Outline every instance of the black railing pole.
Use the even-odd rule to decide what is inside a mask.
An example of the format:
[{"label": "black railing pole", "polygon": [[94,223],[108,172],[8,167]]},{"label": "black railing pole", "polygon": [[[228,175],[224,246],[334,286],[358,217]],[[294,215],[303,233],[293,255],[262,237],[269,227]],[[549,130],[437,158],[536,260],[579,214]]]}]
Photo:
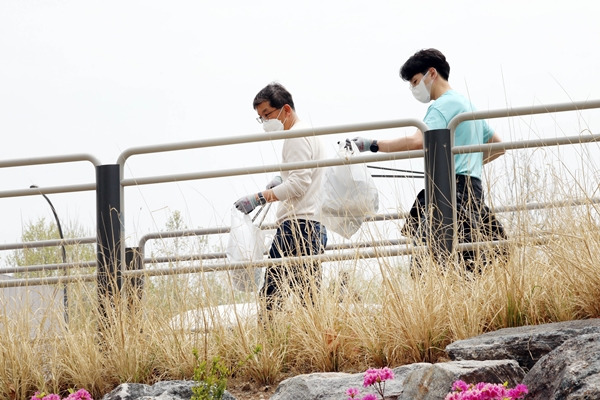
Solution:
[{"label": "black railing pole", "polygon": [[454,161],[452,154],[452,141],[450,129],[437,129],[424,132],[425,191],[425,195],[428,223],[428,245],[438,261],[447,260],[453,249],[454,227],[454,198],[455,184]]},{"label": "black railing pole", "polygon": [[97,274],[98,292],[101,315],[107,316],[106,304],[114,307],[115,296],[120,292],[122,284],[121,279],[122,249],[121,236],[122,230],[120,188],[120,167],[117,163],[109,165],[101,165],[96,167],[97,244]]}]

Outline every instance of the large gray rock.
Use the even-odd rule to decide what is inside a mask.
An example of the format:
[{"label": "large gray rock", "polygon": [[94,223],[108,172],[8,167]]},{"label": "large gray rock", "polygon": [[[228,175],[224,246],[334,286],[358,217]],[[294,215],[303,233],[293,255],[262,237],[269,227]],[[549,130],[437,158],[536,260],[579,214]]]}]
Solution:
[{"label": "large gray rock", "polygon": [[495,360],[512,359],[517,361],[522,368],[529,370],[534,366],[537,361],[569,339],[577,336],[591,333],[600,332],[600,319],[588,319],[545,324],[541,325],[506,328],[483,334],[473,338],[457,341],[447,346],[445,350],[451,360]]},{"label": "large gray rock", "polygon": [[[153,385],[149,385],[136,383],[125,383],[120,385],[111,392],[105,395],[102,400],[189,400],[193,396],[192,387],[197,383],[194,381],[187,381],[179,380],[177,381],[167,381],[159,382]],[[223,400],[237,400],[226,391]]]},{"label": "large gray rock", "polygon": [[397,400],[436,400],[443,399],[451,391],[452,385],[456,380],[462,380],[468,383],[486,382],[491,383],[501,383],[508,382],[511,388],[522,382],[525,373],[515,360],[478,361],[470,360],[468,361],[457,361],[433,364],[429,364],[425,367],[413,371],[407,375],[402,384],[403,389]]},{"label": "large gray rock", "polygon": [[542,400],[551,400],[600,399],[600,333],[579,336],[564,342],[561,346],[544,356],[531,370],[527,375],[523,383],[527,385],[529,389],[528,399]]},{"label": "large gray rock", "polygon": [[[358,373],[354,374],[346,373],[315,373],[311,374],[299,375],[285,380],[280,383],[270,400],[336,400],[348,398],[345,394],[347,390],[352,387],[359,388],[361,397],[368,393],[376,393],[373,388],[363,388],[364,373]],[[402,383],[407,375],[413,371],[431,365],[426,363],[417,363],[403,366],[393,369],[395,379],[386,382],[385,391],[386,399],[395,400],[402,390]]]},{"label": "large gray rock", "polygon": [[[523,380],[524,372],[515,360],[487,361],[460,361],[434,364],[424,363],[418,363],[407,365],[393,369],[395,378],[386,382],[385,389],[386,400],[437,400],[442,399],[450,392],[453,382],[460,379],[470,383],[482,381],[494,383],[501,383],[508,381],[510,386],[514,386]],[[341,373],[316,373],[296,376],[282,381],[270,400],[336,400],[344,398],[347,389],[355,387],[360,389],[360,398],[368,393],[376,394],[374,387],[363,388],[364,373],[353,374]]]}]

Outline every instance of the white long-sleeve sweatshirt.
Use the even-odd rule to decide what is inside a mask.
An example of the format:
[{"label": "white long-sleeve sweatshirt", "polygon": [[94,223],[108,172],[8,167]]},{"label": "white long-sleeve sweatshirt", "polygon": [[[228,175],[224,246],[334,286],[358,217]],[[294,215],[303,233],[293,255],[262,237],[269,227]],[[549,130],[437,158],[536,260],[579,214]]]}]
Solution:
[{"label": "white long-sleeve sweatshirt", "polygon": [[[325,169],[321,168],[303,169],[281,172],[283,183],[273,188],[274,195],[280,200],[277,212],[277,224],[292,218],[318,221],[319,196],[321,191]],[[308,136],[307,137],[284,139],[282,151],[282,163],[289,163],[325,159],[325,149],[320,136]],[[290,129],[293,130],[311,128],[308,124],[298,120]]]}]

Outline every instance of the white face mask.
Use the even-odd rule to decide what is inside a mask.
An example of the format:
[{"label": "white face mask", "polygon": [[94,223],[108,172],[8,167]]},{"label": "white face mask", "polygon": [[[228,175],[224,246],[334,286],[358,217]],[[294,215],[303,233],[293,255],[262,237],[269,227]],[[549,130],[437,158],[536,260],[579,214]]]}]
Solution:
[{"label": "white face mask", "polygon": [[410,86],[411,91],[415,99],[423,103],[428,103],[431,99],[431,85],[428,89],[425,83],[425,77],[427,76],[428,72],[421,78],[420,83],[415,86]]},{"label": "white face mask", "polygon": [[277,117],[272,119],[264,120],[262,124],[265,132],[269,132],[280,131],[284,130],[284,124],[278,119],[280,115],[283,110],[283,108],[282,108],[279,113]]},{"label": "white face mask", "polygon": [[284,126],[282,122],[280,120],[276,119],[271,119],[269,120],[265,120],[262,125],[265,132],[269,132],[280,131],[284,130]]}]

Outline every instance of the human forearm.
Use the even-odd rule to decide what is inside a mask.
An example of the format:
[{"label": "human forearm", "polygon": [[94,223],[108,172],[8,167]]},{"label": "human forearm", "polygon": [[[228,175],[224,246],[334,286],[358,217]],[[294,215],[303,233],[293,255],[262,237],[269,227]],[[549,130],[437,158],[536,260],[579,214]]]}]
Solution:
[{"label": "human forearm", "polygon": [[[505,154],[505,150],[503,149],[495,149],[493,150],[492,149],[484,151],[483,156],[483,162],[484,164],[488,163]],[[497,143],[501,143],[502,141],[499,136],[495,133],[494,133],[487,143],[490,144]]]},{"label": "human forearm", "polygon": [[[423,137],[421,132],[418,130],[412,135],[398,138],[390,139],[377,140],[378,151],[383,152],[394,152],[414,150],[421,150],[423,147]],[[353,139],[360,152],[371,150],[374,140],[372,139],[361,137],[357,137]]]},{"label": "human forearm", "polygon": [[269,202],[275,202],[279,200],[272,189],[268,189],[261,192],[266,201]]},{"label": "human forearm", "polygon": [[384,152],[396,152],[403,151],[418,150],[422,149],[423,143],[417,139],[413,136],[409,136],[391,139],[378,140],[379,151]]}]

